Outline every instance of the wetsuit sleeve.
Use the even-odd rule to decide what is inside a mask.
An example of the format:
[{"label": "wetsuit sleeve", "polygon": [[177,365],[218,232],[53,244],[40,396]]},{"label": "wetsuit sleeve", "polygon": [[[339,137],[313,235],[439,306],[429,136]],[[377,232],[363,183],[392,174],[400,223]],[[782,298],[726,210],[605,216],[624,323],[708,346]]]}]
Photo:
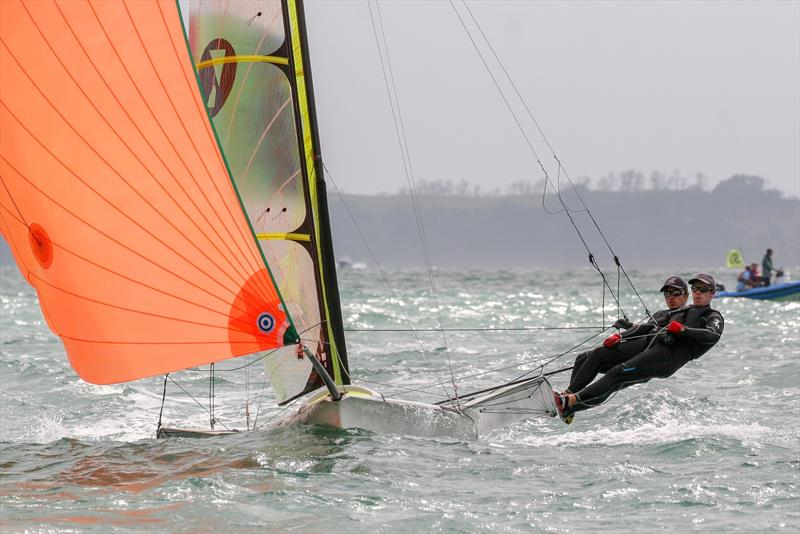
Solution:
[{"label": "wetsuit sleeve", "polygon": [[682,335],[701,344],[712,345],[716,344],[720,338],[724,328],[724,320],[720,313],[714,312],[705,317],[705,322],[706,326],[703,328],[694,328],[686,327]]},{"label": "wetsuit sleeve", "polygon": [[668,321],[669,315],[662,310],[659,310],[644,320],[634,325],[630,328],[621,333],[622,339],[650,334],[656,330],[661,324],[665,325]]},{"label": "wetsuit sleeve", "polygon": [[635,325],[621,333],[621,338],[623,339],[645,335],[652,332],[655,328],[655,325],[649,322],[641,323]]}]

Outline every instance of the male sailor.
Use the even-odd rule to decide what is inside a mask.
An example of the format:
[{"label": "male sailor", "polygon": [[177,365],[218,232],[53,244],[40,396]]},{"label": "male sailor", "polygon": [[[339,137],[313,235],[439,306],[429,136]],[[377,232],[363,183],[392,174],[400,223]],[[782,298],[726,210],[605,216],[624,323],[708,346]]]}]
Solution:
[{"label": "male sailor", "polygon": [[665,281],[660,290],[664,296],[666,309],[658,311],[635,325],[626,324],[622,321],[618,321],[615,325],[629,328],[621,333],[615,333],[604,340],[602,345],[596,348],[578,355],[574,363],[569,386],[562,394],[569,394],[579,391],[591,383],[599,373],[606,373],[615,365],[623,362],[646,349],[649,345],[652,338],[649,334],[667,325],[671,320],[673,315],[687,306],[688,296],[688,285],[680,276],[671,276]]},{"label": "male sailor", "polygon": [[[716,292],[716,282],[709,273],[701,273],[689,280],[692,292],[693,305],[668,311],[669,322],[665,325],[655,324],[647,335],[648,340],[644,349],[611,367],[602,378],[576,391],[572,386],[566,394],[556,395],[556,404],[560,414],[567,424],[571,422],[574,412],[590,408],[600,404],[619,389],[655,378],[667,378],[690,361],[699,357],[715,345],[720,338],[724,327],[723,317],[718,311],[711,308],[710,304]],[[619,346],[622,340],[632,329],[620,336]]]},{"label": "male sailor", "polygon": [[764,286],[770,286],[770,280],[774,269],[772,257],[774,251],[770,248],[768,248],[762,260],[762,282]]}]

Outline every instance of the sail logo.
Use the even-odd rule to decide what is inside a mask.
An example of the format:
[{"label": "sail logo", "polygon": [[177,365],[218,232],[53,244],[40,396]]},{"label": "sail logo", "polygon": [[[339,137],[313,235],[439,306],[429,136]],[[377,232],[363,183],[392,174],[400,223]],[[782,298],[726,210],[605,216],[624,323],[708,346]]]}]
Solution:
[{"label": "sail logo", "polygon": [[264,334],[268,334],[274,330],[275,324],[275,318],[270,314],[266,312],[260,314],[257,320],[257,325],[260,331],[264,333]]},{"label": "sail logo", "polygon": [[[237,66],[236,59],[236,53],[232,45],[226,39],[218,38],[211,41],[206,47],[201,57],[199,74],[201,89],[209,114],[213,118],[222,108],[230,95],[236,75]],[[228,57],[233,59],[225,61]]]}]

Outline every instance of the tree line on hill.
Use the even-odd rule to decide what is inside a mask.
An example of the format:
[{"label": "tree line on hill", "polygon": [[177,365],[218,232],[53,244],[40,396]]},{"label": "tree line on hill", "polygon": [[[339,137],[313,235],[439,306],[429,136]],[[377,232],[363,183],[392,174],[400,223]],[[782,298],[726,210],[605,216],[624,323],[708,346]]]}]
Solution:
[{"label": "tree line on hill", "polygon": [[[476,194],[476,189],[444,182],[418,184],[416,200],[405,194],[365,196],[354,195],[328,196],[336,254],[357,261],[368,261],[373,254],[384,266],[413,267],[425,265],[413,203],[417,203],[433,266],[445,268],[567,268],[590,265],[581,237],[600,263],[613,267],[613,258],[604,241],[604,235],[627,269],[722,267],[727,249],[742,248],[746,261],[760,261],[766,247],[774,248],[776,265],[792,269],[800,265],[800,200],[766,188],[766,181],[759,176],[736,175],[708,190],[701,187],[704,180],[652,179],[646,189],[635,175],[623,174],[594,188],[578,183],[579,197],[573,189],[562,189],[562,197],[576,226],[570,221],[557,197],[551,193],[543,197],[541,189],[518,186],[504,195]],[[590,208],[594,221],[583,208],[582,201]]]}]

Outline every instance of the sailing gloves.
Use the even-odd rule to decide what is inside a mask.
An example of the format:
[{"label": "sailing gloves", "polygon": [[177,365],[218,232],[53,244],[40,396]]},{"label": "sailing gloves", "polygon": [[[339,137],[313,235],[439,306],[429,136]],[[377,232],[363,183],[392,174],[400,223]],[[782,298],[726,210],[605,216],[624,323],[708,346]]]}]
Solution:
[{"label": "sailing gloves", "polygon": [[609,349],[614,347],[620,343],[621,337],[620,333],[615,333],[607,338],[603,341],[603,345]]},{"label": "sailing gloves", "polygon": [[682,334],[685,329],[685,326],[679,322],[675,321],[671,321],[667,327],[667,331],[672,334],[677,335]]},{"label": "sailing gloves", "polygon": [[613,324],[613,328],[622,329],[628,329],[632,327],[633,323],[626,318],[620,318]]}]

